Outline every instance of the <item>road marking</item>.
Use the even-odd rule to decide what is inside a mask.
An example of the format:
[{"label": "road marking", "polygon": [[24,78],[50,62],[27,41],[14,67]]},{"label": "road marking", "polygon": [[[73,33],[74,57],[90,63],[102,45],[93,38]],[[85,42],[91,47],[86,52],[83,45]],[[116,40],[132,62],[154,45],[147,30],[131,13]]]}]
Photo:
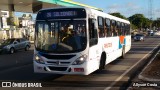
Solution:
[{"label": "road marking", "polygon": [[114,85],[119,81],[121,80],[119,79],[121,79],[132,69],[136,66],[145,58],[157,48],[160,44],[158,44],[154,49],[147,54],[135,64],[125,72],[119,77],[108,87],[103,90],[110,90],[113,86]]}]

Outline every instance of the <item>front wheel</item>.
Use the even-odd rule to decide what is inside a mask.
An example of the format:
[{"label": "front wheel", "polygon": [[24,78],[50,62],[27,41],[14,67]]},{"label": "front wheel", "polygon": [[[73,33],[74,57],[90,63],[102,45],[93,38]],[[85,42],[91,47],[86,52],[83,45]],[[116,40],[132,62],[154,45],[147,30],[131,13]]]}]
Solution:
[{"label": "front wheel", "polygon": [[99,68],[99,70],[103,70],[105,68],[106,58],[106,54],[104,52],[101,56]]}]

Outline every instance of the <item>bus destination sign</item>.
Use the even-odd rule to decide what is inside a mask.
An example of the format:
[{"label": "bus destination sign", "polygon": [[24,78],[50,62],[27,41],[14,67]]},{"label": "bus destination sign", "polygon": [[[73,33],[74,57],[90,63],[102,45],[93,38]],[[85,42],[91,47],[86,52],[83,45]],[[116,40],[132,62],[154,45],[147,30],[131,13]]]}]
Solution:
[{"label": "bus destination sign", "polygon": [[41,20],[52,19],[66,19],[81,18],[86,18],[86,10],[85,9],[77,8],[70,8],[68,9],[49,9],[40,11],[37,16],[37,20]]},{"label": "bus destination sign", "polygon": [[60,12],[47,12],[46,15],[47,18],[56,17],[76,17],[77,16],[77,12],[75,11],[62,11]]}]

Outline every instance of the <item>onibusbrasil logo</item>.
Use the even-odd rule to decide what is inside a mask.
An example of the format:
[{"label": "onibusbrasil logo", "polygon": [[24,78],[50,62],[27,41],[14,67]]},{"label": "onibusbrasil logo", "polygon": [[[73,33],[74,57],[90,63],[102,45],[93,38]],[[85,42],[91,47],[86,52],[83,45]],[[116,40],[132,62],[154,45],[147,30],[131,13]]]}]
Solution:
[{"label": "onibusbrasil logo", "polygon": [[40,83],[21,83],[17,82],[19,83],[15,82],[2,82],[2,87],[42,87],[42,84]]}]

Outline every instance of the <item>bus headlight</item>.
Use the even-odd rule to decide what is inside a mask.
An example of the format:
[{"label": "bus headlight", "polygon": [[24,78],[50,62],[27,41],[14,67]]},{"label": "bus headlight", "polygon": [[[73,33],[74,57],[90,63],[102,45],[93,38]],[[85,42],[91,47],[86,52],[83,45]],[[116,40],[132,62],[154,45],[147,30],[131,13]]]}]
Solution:
[{"label": "bus headlight", "polygon": [[82,55],[82,56],[76,59],[72,64],[73,65],[78,65],[82,64],[86,61],[87,57],[87,55]]},{"label": "bus headlight", "polygon": [[37,63],[44,64],[44,62],[37,54],[36,56],[35,54],[34,59]]}]

